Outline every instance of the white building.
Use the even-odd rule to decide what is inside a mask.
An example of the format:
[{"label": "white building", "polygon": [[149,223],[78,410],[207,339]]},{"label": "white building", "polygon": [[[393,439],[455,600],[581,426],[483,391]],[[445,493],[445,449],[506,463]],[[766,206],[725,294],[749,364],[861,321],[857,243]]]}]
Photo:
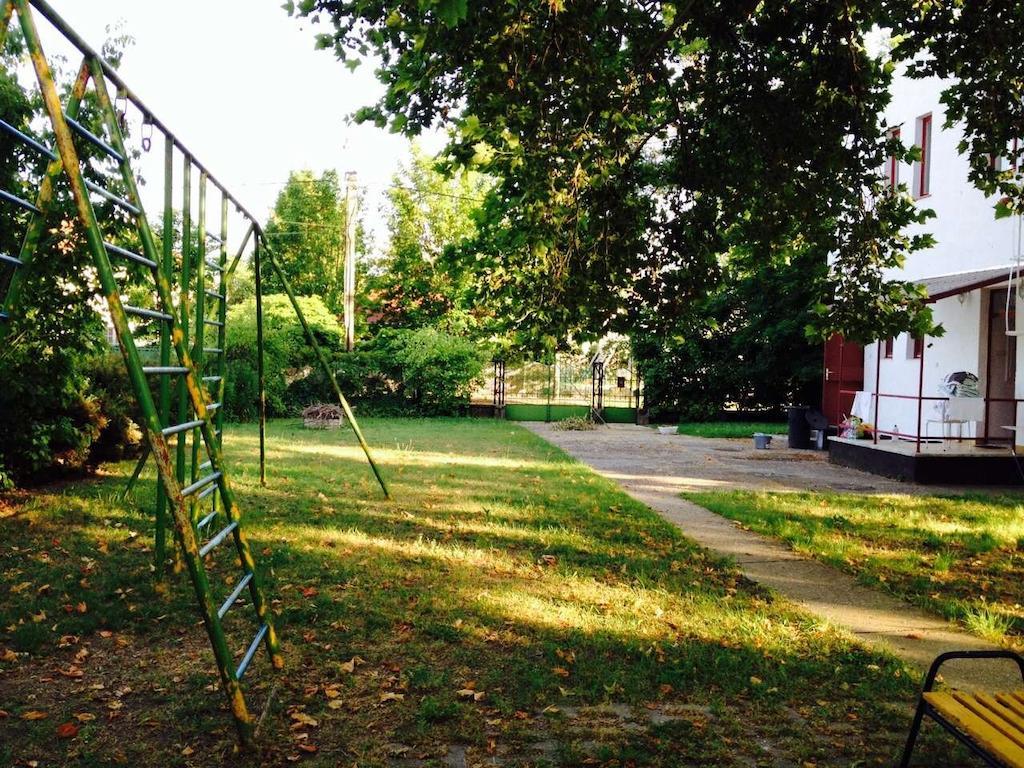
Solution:
[{"label": "white building", "polygon": [[[886,120],[903,141],[921,147],[923,160],[912,164],[888,163],[886,177],[906,184],[919,204],[933,209],[937,216],[918,228],[935,236],[936,246],[912,255],[902,270],[889,276],[915,281],[927,287],[936,321],[945,328],[945,336],[915,340],[906,333],[862,348],[834,340],[826,348],[825,412],[833,420],[852,412],[877,428],[874,444],[891,450],[932,450],[947,437],[942,450],[950,450],[949,437],[959,438],[956,445],[1001,444],[1024,443],[1024,432],[1006,428],[1024,424],[1024,375],[1016,376],[1024,351],[1011,333],[1016,326],[1016,285],[1011,286],[1010,275],[1018,254],[1018,219],[994,219],[995,198],[988,198],[968,181],[969,163],[956,149],[963,136],[959,127],[943,128],[945,114],[940,99],[943,81],[897,78]],[[982,401],[947,400],[941,383],[954,371],[977,374]],[[1012,160],[996,158],[1001,167],[1008,168]]]}]

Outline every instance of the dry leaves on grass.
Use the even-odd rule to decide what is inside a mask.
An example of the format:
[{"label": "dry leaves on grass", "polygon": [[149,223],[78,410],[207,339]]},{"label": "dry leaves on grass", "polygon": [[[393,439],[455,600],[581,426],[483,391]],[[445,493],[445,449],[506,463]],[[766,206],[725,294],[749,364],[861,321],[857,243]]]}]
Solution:
[{"label": "dry leaves on grass", "polygon": [[355,656],[350,661],[342,663],[340,666],[343,672],[354,673],[356,667],[366,663],[362,658]]},{"label": "dry leaves on grass", "polygon": [[66,722],[57,727],[56,734],[60,739],[73,739],[78,735],[79,727],[77,724],[70,722]]}]

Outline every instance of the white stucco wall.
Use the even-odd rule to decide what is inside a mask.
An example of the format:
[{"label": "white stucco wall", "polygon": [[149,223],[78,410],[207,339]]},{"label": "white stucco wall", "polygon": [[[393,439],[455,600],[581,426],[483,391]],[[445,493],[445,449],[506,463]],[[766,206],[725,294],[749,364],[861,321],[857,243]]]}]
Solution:
[{"label": "white stucco wall", "polygon": [[[976,291],[964,295],[941,300],[934,305],[935,318],[948,330],[942,338],[927,338],[924,353],[923,386],[921,390],[924,397],[941,397],[940,384],[947,375],[956,371],[969,371],[983,377],[985,372],[979,344],[984,326],[981,292]],[[885,358],[883,348],[880,363],[879,391],[884,394],[918,395],[921,362],[913,357],[913,342],[906,332],[894,340],[892,359]],[[882,397],[879,402],[878,426],[881,430],[917,435],[917,401]],[[875,392],[878,345],[874,344],[865,348],[865,390]],[[923,401],[922,406],[921,430],[923,435],[942,435],[942,425],[926,423],[934,417],[935,401]]]},{"label": "white stucco wall", "polygon": [[[936,78],[920,81],[900,77],[895,80],[892,101],[884,116],[888,126],[901,128],[901,139],[907,146],[914,143],[918,118],[930,112],[933,116],[933,131],[929,195],[918,203],[935,211],[936,217],[915,229],[931,233],[938,242],[934,248],[912,255],[899,273],[905,278],[914,279],[1005,265],[1012,261],[1013,225],[1010,219],[996,221],[994,217],[995,198],[987,198],[968,181],[969,166],[966,158],[958,154],[957,147],[963,136],[960,127],[943,128],[945,111],[939,99],[944,82]],[[900,179],[910,186],[915,168],[908,164],[900,164]]]},{"label": "white stucco wall", "polygon": [[[994,219],[994,198],[987,198],[968,182],[968,161],[956,151],[963,134],[958,127],[944,128],[945,114],[940,99],[943,82],[937,79],[918,81],[900,77],[894,82],[893,99],[884,116],[889,127],[900,127],[904,144],[913,143],[918,132],[918,118],[931,112],[933,124],[929,194],[917,203],[935,210],[936,217],[914,229],[932,234],[938,243],[931,249],[911,255],[903,269],[893,271],[890,276],[913,280],[1007,265],[1013,262],[1015,223],[1010,218],[998,221]],[[988,327],[987,306],[981,290],[938,301],[933,307],[936,319],[946,330],[945,336],[926,340],[923,395],[940,396],[938,385],[946,374],[966,369],[982,377],[981,390],[984,395]],[[881,359],[879,392],[917,396],[919,385],[919,362],[912,358],[911,342],[904,333],[894,343],[893,359]],[[881,398],[879,405],[878,428],[910,434],[917,433],[917,402]],[[865,391],[875,392],[877,344],[865,347]],[[1024,398],[1024,338],[1017,350],[1016,398]],[[923,403],[922,434],[941,435],[941,424],[925,425],[933,404]],[[901,164],[899,179],[911,188],[916,166]],[[1018,410],[1017,424],[1024,424],[1024,403]]]}]

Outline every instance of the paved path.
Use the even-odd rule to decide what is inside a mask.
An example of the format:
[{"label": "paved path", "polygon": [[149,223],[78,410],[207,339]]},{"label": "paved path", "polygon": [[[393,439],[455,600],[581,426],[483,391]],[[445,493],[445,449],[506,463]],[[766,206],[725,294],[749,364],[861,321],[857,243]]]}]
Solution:
[{"label": "paved path", "polygon": [[[628,425],[613,425],[593,431],[560,431],[540,422],[523,425],[621,486],[627,493],[654,509],[705,548],[733,558],[746,577],[773,588],[803,607],[847,629],[867,643],[883,647],[924,670],[937,654],[947,650],[991,648],[995,647],[903,601],[859,585],[852,576],[793,552],[785,544],[739,527],[733,522],[679,497],[684,490],[741,489],[780,490],[843,490],[861,492],[915,492],[920,487],[829,464],[824,454],[780,448],[756,452],[743,441],[719,440],[659,434],[653,429]],[[951,684],[963,688],[1003,688],[1015,682],[1004,662],[976,661],[967,666],[954,661],[944,667],[943,677]]]}]

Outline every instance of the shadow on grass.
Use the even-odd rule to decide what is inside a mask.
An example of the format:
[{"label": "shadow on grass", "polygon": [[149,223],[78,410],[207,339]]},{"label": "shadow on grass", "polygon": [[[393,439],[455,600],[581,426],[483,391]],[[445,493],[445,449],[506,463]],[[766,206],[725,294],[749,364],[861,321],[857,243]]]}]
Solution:
[{"label": "shadow on grass", "polygon": [[[291,715],[300,710],[319,724],[303,730],[322,761],[386,765],[396,743],[433,756],[440,745],[459,743],[535,766],[531,750],[549,739],[559,746],[548,758],[562,765],[630,758],[638,765],[739,765],[771,755],[793,762],[826,757],[829,764],[891,758],[905,732],[914,690],[901,665],[786,607],[686,540],[664,520],[529,433],[498,422],[393,422],[380,425],[401,447],[378,452],[394,489],[392,502],[378,496],[360,455],[308,449],[333,438],[276,426],[271,486],[261,489],[244,450],[254,445],[252,430],[228,439],[229,461],[248,465],[234,481],[284,639],[287,674],[267,675],[262,650],[253,671],[260,697],[275,679],[281,690],[264,726],[264,764],[286,764],[296,747]],[[75,746],[97,756],[122,750],[129,757],[173,765],[225,756],[232,737],[186,578],[173,575],[164,594],[149,577],[149,518],[115,503],[120,476],[36,500],[23,520],[2,520],[4,580],[31,586],[0,596],[5,642],[27,652],[2,680],[12,758],[71,764],[73,759],[52,733],[56,724],[83,710],[118,714],[116,729],[88,727]],[[642,727],[592,728],[572,712],[606,703],[631,706]],[[84,681],[102,680],[99,692],[58,675],[52,688],[37,684],[88,646]],[[225,547],[210,570],[218,593],[226,594],[236,570]],[[245,605],[232,610],[232,647],[241,650],[253,630]],[[652,724],[647,713],[674,712],[673,707],[699,707],[699,714]],[[110,709],[108,698],[117,685],[133,687],[122,708]],[[46,721],[21,721],[21,713],[45,708],[53,713]],[[150,505],[149,482],[139,489],[140,508]],[[82,640],[61,649],[61,635],[78,635]]]}]

